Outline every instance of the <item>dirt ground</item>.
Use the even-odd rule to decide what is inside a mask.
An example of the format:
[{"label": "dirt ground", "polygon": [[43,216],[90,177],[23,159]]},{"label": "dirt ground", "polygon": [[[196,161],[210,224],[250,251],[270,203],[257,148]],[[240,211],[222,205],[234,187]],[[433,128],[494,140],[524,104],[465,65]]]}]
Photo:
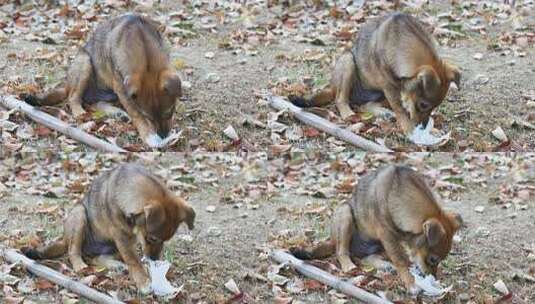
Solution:
[{"label": "dirt ground", "polygon": [[[168,26],[167,36],[173,62],[185,83],[185,94],[177,110],[176,126],[184,132],[182,138],[167,151],[220,151],[247,150],[265,151],[273,146],[288,145],[288,149],[301,150],[329,149],[352,150],[351,146],[311,130],[295,119],[282,115],[277,122],[285,125],[284,131],[272,128],[273,119],[268,113],[274,112],[259,95],[264,91],[282,95],[314,92],[327,83],[333,62],[350,44],[350,39],[367,18],[392,12],[392,4],[387,1],[371,1],[350,15],[348,5],[316,7],[311,2],[297,1],[290,7],[276,5],[267,9],[263,1],[243,3],[197,1],[192,5],[182,5],[169,0],[160,3],[111,1],[106,5],[91,7],[37,7],[31,4],[16,6],[9,2],[0,7],[0,26],[5,33],[0,38],[0,67],[4,94],[18,94],[52,87],[60,82],[71,59],[98,21],[111,16],[133,11],[147,13]],[[355,123],[343,123],[332,106],[329,110],[331,120],[364,136],[379,141],[396,150],[479,151],[529,151],[535,149],[534,84],[535,53],[533,47],[535,37],[534,2],[518,1],[514,10],[498,1],[470,1],[451,5],[450,1],[403,1],[402,10],[420,17],[435,33],[442,54],[461,67],[463,82],[461,90],[452,89],[434,117],[437,129],[451,132],[451,141],[438,147],[424,148],[412,144],[399,133],[394,122],[371,117]],[[18,114],[9,114],[8,120],[20,126],[4,125],[2,139],[9,150],[31,151],[48,147],[59,147],[63,150],[83,151],[89,149],[54,132],[38,126]],[[51,107],[46,110],[64,120],[83,126],[88,132],[112,141],[132,151],[146,150],[131,124],[93,114],[76,121],[70,116],[67,106],[63,106],[64,112]],[[229,139],[222,131],[231,125],[240,137],[239,141]],[[497,140],[491,132],[501,126],[508,140]]]},{"label": "dirt ground", "polygon": [[[202,303],[343,303],[349,300],[328,288],[312,283],[293,271],[282,269],[278,274],[290,281],[282,283],[269,277],[275,263],[267,257],[271,249],[282,248],[325,239],[328,234],[329,217],[336,206],[348,198],[348,188],[367,172],[389,163],[408,164],[425,174],[446,208],[461,213],[465,224],[449,256],[443,263],[439,278],[445,286],[453,285],[452,291],[440,300],[423,298],[417,301],[445,303],[532,303],[535,299],[534,265],[535,243],[531,231],[535,230],[535,171],[533,154],[404,154],[392,155],[341,153],[335,156],[323,154],[287,154],[280,158],[268,159],[264,153],[240,157],[230,153],[186,156],[168,153],[128,157],[90,154],[40,155],[30,154],[2,160],[0,177],[6,188],[0,192],[0,246],[19,247],[48,241],[61,234],[60,222],[65,214],[79,199],[84,187],[101,171],[125,160],[140,162],[165,179],[170,187],[182,194],[198,213],[195,228],[191,233],[183,226],[166,246],[165,258],[173,263],[168,278],[177,286],[184,285],[182,295],[172,302]],[[17,268],[10,272],[21,280],[18,284],[4,284],[3,297],[23,299],[25,303],[76,302],[76,297],[60,288],[46,285]],[[139,299],[143,304],[158,300],[136,296],[135,288],[126,273],[103,272],[90,283],[92,287],[117,294],[124,299]],[[382,291],[399,303],[411,303],[396,276],[366,271],[365,275],[370,281],[363,287],[373,292]],[[95,274],[74,275],[65,258],[59,263],[46,263],[70,275],[83,279]],[[506,300],[492,285],[502,279],[513,296]],[[243,294],[234,297],[224,286],[232,278]],[[336,267],[336,260],[330,259],[323,267]],[[338,270],[330,269],[337,276]]]},{"label": "dirt ground", "polygon": [[[419,17],[434,35],[440,54],[460,67],[462,74],[461,89],[452,88],[433,116],[436,129],[442,133],[451,132],[450,141],[436,147],[420,147],[409,142],[397,129],[395,122],[359,112],[350,123],[341,120],[334,106],[310,110],[345,128],[400,152],[395,154],[366,154],[343,142],[303,124],[289,114],[272,110],[263,96],[267,93],[278,95],[309,94],[327,85],[334,61],[351,45],[351,40],[366,19],[393,12],[393,1],[275,1],[269,9],[265,1],[160,1],[130,0],[80,1],[75,5],[65,5],[64,1],[0,1],[0,97],[49,89],[60,83],[74,55],[100,21],[129,12],[145,13],[165,25],[171,60],[180,75],[184,91],[176,110],[175,123],[183,137],[159,153],[148,152],[132,124],[94,111],[76,121],[66,105],[40,108],[49,114],[135,153],[120,155],[95,153],[92,149],[57,132],[38,125],[23,114],[0,108],[0,248],[43,244],[61,235],[61,221],[98,173],[125,161],[141,162],[165,180],[170,188],[184,196],[197,212],[196,228],[191,232],[182,226],[166,247],[165,258],[172,263],[168,279],[183,290],[171,303],[358,303],[269,259],[269,251],[327,239],[330,215],[337,205],[349,198],[349,192],[363,174],[389,163],[406,163],[424,174],[445,208],[458,211],[466,222],[442,267],[438,279],[452,290],[441,299],[408,298],[396,274],[386,274],[359,264],[357,280],[341,273],[334,258],[312,263],[371,292],[383,294],[396,303],[467,303],[472,304],[535,303],[535,153],[535,73],[535,0],[518,0],[514,9],[500,1],[403,0],[401,10]],[[0,303],[88,303],[68,291],[30,275],[18,266],[11,267],[0,258]],[[138,295],[127,273],[92,268],[81,274],[73,273],[66,258],[43,263],[130,303],[163,303],[162,299]],[[504,294],[492,286],[501,279],[510,293]],[[241,292],[235,295],[225,286],[232,279]],[[240,139],[230,139],[225,133],[231,125]],[[498,136],[501,128],[507,139]]]}]

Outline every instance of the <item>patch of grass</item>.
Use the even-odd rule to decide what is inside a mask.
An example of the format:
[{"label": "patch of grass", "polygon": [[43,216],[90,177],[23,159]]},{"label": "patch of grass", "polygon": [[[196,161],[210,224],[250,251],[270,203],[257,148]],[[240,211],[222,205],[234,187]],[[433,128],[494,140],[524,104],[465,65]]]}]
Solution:
[{"label": "patch of grass", "polygon": [[[441,13],[441,11],[439,7],[435,6],[428,6],[426,7],[427,13],[428,13],[433,16],[436,16]],[[410,10],[410,8],[407,8],[407,10]]]},{"label": "patch of grass", "polygon": [[330,228],[329,230],[330,223],[330,219],[329,219],[325,222],[320,221],[315,219],[314,223],[313,228],[315,232],[315,236],[317,240],[322,240],[326,239],[330,237]]},{"label": "patch of grass", "polygon": [[316,75],[318,77],[314,77],[313,85],[316,87],[320,88],[325,86],[329,83],[329,79],[324,72],[320,74]]},{"label": "patch of grass", "polygon": [[318,89],[328,84],[330,80],[330,72],[325,72],[325,70],[321,64],[314,62],[305,62],[302,66],[301,64],[300,69],[288,69],[283,72],[285,72],[284,77],[287,77],[290,83],[301,83],[305,77],[312,79],[312,86]]},{"label": "patch of grass", "polygon": [[62,225],[58,225],[58,224],[56,220],[52,220],[50,216],[46,215],[40,217],[41,226],[45,229],[44,233],[44,237],[47,239],[54,239],[60,236],[63,232]]},{"label": "patch of grass", "polygon": [[181,102],[177,102],[176,105],[175,112],[177,116],[182,117],[186,112],[188,108],[185,103],[180,101]]},{"label": "patch of grass", "polygon": [[171,26],[192,31],[194,30],[194,24],[191,22],[175,22],[177,23],[173,23]]},{"label": "patch of grass", "polygon": [[39,75],[43,75],[44,77],[42,84],[46,87],[52,87],[64,80],[65,74],[62,72],[60,72],[56,70],[51,66],[45,65],[46,64],[41,64],[39,65],[38,66],[38,73]]},{"label": "patch of grass", "polygon": [[172,264],[176,263],[175,262],[175,255],[176,257],[175,251],[176,245],[177,245],[175,241],[169,241],[164,247],[164,251],[163,256],[164,260],[168,261]]}]

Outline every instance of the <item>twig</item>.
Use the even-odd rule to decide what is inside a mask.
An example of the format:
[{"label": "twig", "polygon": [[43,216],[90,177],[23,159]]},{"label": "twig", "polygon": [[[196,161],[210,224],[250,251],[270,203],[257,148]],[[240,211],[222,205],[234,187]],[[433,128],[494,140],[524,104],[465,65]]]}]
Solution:
[{"label": "twig", "polygon": [[308,264],[288,253],[281,250],[276,250],[271,253],[271,257],[280,263],[286,263],[297,270],[297,271],[306,276],[336,289],[346,294],[366,303],[377,304],[391,304],[393,303],[357,287],[320,269]]},{"label": "twig", "polygon": [[4,96],[2,99],[0,96],[0,105],[1,105],[9,109],[15,109],[24,113],[37,122],[66,135],[72,138],[96,149],[106,152],[127,152],[127,151],[113,144],[93,136],[81,130],[69,125],[53,116],[39,110],[18,99],[13,96]]},{"label": "twig", "polygon": [[339,127],[333,123],[314,114],[306,111],[292,104],[279,96],[273,96],[266,96],[270,105],[277,110],[286,110],[293,114],[298,119],[306,124],[330,134],[364,150],[376,152],[391,152],[393,151],[386,147],[373,142],[354,133]]},{"label": "twig", "polygon": [[124,303],[109,296],[93,289],[79,282],[75,281],[64,275],[58,272],[36,262],[17,252],[13,249],[6,249],[2,252],[2,256],[10,263],[20,263],[30,272],[40,277],[42,277],[48,280],[72,291],[88,299],[97,303],[110,304],[124,304]]}]

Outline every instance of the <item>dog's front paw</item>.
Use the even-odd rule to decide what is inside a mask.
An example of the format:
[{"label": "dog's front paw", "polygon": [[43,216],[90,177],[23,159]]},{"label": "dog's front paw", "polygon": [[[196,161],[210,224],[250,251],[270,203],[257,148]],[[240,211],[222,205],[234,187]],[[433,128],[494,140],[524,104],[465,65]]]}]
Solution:
[{"label": "dog's front paw", "polygon": [[84,108],[80,105],[71,105],[71,110],[73,117],[78,118],[82,116],[86,113],[87,113]]},{"label": "dog's front paw", "polygon": [[342,119],[342,120],[346,121],[347,120],[356,113],[349,109],[343,109],[341,110],[340,111],[340,115]]},{"label": "dog's front paw", "polygon": [[81,261],[77,262],[74,262],[72,263],[73,269],[76,273],[78,273],[82,271],[84,269],[88,267],[89,266],[85,263]]},{"label": "dog's front paw", "polygon": [[415,128],[415,125],[409,120],[401,120],[399,124],[405,135],[410,136]]},{"label": "dog's front paw", "polygon": [[136,282],[136,286],[140,294],[144,294],[144,295],[148,294],[152,292],[151,284],[151,280],[148,276],[144,275],[139,275],[135,277],[134,281]]}]

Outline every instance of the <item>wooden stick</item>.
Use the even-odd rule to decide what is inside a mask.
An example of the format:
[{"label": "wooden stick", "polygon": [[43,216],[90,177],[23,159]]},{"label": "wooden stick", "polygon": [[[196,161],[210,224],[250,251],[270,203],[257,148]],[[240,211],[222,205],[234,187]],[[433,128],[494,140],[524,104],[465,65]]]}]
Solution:
[{"label": "wooden stick", "polygon": [[1,105],[9,109],[16,109],[28,115],[32,119],[37,122],[66,135],[72,138],[96,149],[106,152],[127,152],[127,151],[113,144],[93,136],[85,132],[67,124],[53,116],[38,110],[34,107],[12,96],[5,96],[0,99],[0,105]]},{"label": "wooden stick", "polygon": [[306,263],[290,254],[281,250],[274,250],[271,255],[273,259],[280,263],[286,263],[297,270],[297,271],[306,276],[338,290],[346,294],[366,303],[377,304],[393,304],[393,303],[357,287],[318,268]]},{"label": "wooden stick", "polygon": [[40,277],[42,277],[48,280],[72,291],[88,299],[97,303],[110,304],[124,304],[124,303],[109,296],[93,289],[83,284],[73,280],[66,276],[58,272],[36,262],[19,253],[13,249],[5,249],[2,255],[9,263],[20,263],[30,272]]},{"label": "wooden stick", "polygon": [[306,111],[292,104],[281,97],[270,95],[267,98],[270,105],[277,110],[287,110],[301,121],[315,128],[323,131],[331,135],[339,138],[347,142],[364,150],[376,152],[393,152],[392,150],[367,139],[357,135],[354,133],[339,127],[333,123],[314,114]]}]

